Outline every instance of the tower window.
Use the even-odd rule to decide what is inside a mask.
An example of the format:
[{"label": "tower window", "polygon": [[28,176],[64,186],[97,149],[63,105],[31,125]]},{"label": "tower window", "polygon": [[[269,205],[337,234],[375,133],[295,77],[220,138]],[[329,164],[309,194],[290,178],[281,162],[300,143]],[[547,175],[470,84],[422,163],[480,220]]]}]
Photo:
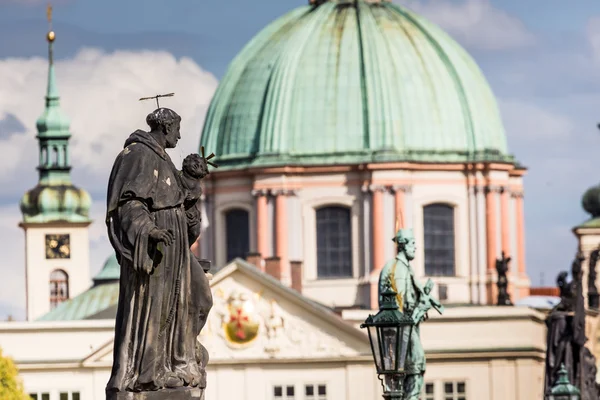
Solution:
[{"label": "tower window", "polygon": [[41,148],[40,159],[40,166],[47,166],[48,162],[48,154],[46,146]]},{"label": "tower window", "polygon": [[52,310],[61,303],[69,299],[69,287],[68,276],[66,272],[62,270],[58,269],[51,272],[50,277],[50,306]]},{"label": "tower window", "polygon": [[58,166],[59,164],[59,152],[58,147],[54,146],[53,149],[53,164],[54,166]]},{"label": "tower window", "polygon": [[452,206],[445,204],[431,204],[423,208],[424,222],[424,232],[425,274],[428,276],[453,276],[455,273],[455,241],[454,210]]},{"label": "tower window", "polygon": [[337,278],[352,277],[352,254],[351,231],[351,213],[349,208],[338,206],[328,206],[316,210],[317,264],[317,274],[319,278]]},{"label": "tower window", "polygon": [[226,236],[226,240],[227,262],[239,257],[244,259],[249,252],[249,214],[246,210],[240,209],[230,209],[225,214]]}]

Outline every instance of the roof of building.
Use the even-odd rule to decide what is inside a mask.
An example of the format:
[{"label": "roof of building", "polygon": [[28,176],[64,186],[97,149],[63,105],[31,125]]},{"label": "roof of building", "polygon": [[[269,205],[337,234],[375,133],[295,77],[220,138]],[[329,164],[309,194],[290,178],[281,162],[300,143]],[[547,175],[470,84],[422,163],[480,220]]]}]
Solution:
[{"label": "roof of building", "polygon": [[505,134],[494,95],[481,71],[466,51],[437,26],[393,2],[330,0],[297,8],[271,23],[253,38],[231,63],[210,105],[200,143],[218,156],[220,170],[253,166],[350,164],[391,161],[441,162],[492,161],[515,163],[508,154]]},{"label": "roof of building", "polygon": [[[41,321],[51,321],[97,319],[115,319],[119,293],[119,281],[120,269],[114,254],[107,259],[102,270],[94,279],[95,285],[81,294],[61,304],[37,320]],[[319,312],[335,315],[331,309],[319,303],[304,296],[292,289],[287,287],[266,273],[259,271],[256,267],[242,259],[237,258],[218,271],[211,282],[211,286],[230,274],[234,270],[239,270],[258,279],[266,285],[273,287],[288,294],[293,298]]]},{"label": "roof of building", "polygon": [[116,318],[116,307],[118,302],[119,290],[120,267],[117,261],[115,253],[108,257],[99,273],[93,278],[94,284],[91,288],[77,296],[67,301],[62,303],[52,310],[38,319],[41,321],[49,321],[72,320]]},{"label": "roof of building", "polygon": [[[96,319],[91,317],[117,304],[119,293],[119,283],[108,283],[94,286],[81,294],[60,304],[54,309],[37,319],[40,321],[62,321],[73,320]],[[109,318],[115,318],[116,313]]]},{"label": "roof of building", "polygon": [[117,260],[115,253],[108,257],[103,266],[101,270],[93,279],[96,284],[103,282],[110,281],[118,281],[120,277],[120,266]]}]

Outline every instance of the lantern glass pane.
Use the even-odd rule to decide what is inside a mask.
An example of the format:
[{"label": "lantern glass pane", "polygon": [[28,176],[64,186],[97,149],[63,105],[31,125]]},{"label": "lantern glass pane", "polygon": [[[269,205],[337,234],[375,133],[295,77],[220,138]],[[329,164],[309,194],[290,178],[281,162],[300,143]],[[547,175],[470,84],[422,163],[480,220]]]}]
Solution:
[{"label": "lantern glass pane", "polygon": [[400,343],[398,347],[398,370],[403,371],[404,369],[409,345],[412,326],[404,326],[400,328]]},{"label": "lantern glass pane", "polygon": [[398,327],[382,327],[381,331],[383,350],[383,357],[384,369],[388,371],[395,370],[396,366],[397,344],[398,344],[397,339]]},{"label": "lantern glass pane", "polygon": [[382,384],[383,383],[384,392],[397,392],[399,391],[401,387],[401,383],[403,380],[403,376],[398,374],[386,374],[384,377]]},{"label": "lantern glass pane", "polygon": [[377,327],[373,326],[369,326],[368,329],[369,335],[371,342],[372,347],[372,351],[377,370],[382,370],[381,355],[381,350],[379,338],[378,331]]}]

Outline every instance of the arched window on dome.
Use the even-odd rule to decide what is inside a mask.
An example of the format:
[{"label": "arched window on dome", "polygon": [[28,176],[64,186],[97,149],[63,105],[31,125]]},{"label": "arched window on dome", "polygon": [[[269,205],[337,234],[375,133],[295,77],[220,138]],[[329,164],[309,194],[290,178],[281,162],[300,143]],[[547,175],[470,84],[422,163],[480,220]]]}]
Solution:
[{"label": "arched window on dome", "polygon": [[249,213],[245,209],[235,208],[225,212],[226,244],[226,249],[227,261],[230,261],[238,257],[245,258],[249,252]]},{"label": "arched window on dome", "polygon": [[53,309],[61,303],[69,299],[69,289],[68,274],[64,271],[60,269],[55,269],[57,270],[52,271],[50,275],[49,287],[50,291],[50,308]]},{"label": "arched window on dome", "polygon": [[318,278],[347,278],[352,277],[352,251],[351,212],[348,207],[340,206],[326,206],[316,210],[317,265],[317,274]]},{"label": "arched window on dome", "polygon": [[424,247],[425,275],[430,276],[455,276],[455,223],[454,208],[448,204],[438,203],[423,206],[424,240]]}]

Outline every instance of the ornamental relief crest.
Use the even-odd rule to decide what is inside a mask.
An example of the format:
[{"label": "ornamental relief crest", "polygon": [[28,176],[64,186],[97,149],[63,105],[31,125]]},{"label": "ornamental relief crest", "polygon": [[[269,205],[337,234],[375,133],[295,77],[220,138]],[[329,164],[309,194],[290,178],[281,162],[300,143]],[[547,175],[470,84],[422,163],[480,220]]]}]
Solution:
[{"label": "ornamental relief crest", "polygon": [[233,291],[226,300],[226,314],[222,320],[222,324],[221,329],[226,342],[234,348],[245,347],[251,344],[257,338],[261,325],[260,319],[254,299],[246,293]]},{"label": "ornamental relief crest", "polygon": [[325,332],[309,323],[299,316],[287,314],[281,307],[277,300],[265,297],[262,291],[253,292],[243,287],[237,287],[225,290],[221,287],[214,291],[214,303],[207,324],[200,337],[202,343],[212,342],[204,346],[211,352],[211,359],[233,359],[239,357],[249,358],[296,357],[352,354],[356,352],[341,341],[331,332]]}]

